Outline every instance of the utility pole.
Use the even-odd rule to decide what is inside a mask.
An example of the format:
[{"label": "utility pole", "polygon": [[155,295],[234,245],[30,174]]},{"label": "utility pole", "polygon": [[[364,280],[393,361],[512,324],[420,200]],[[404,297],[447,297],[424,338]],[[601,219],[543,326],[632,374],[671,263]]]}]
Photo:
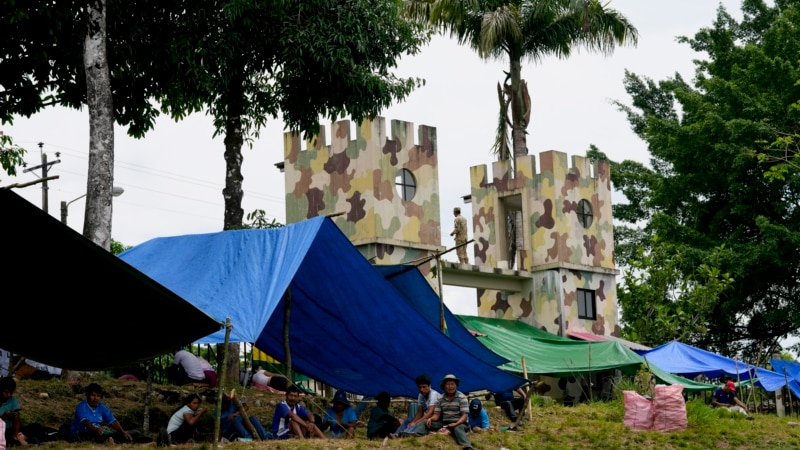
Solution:
[{"label": "utility pole", "polygon": [[[48,183],[48,173],[51,166],[61,162],[60,159],[48,163],[47,154],[42,151],[44,143],[40,142],[38,144],[40,150],[42,163],[38,166],[24,169],[23,172],[26,173],[41,168],[42,172],[41,178],[42,182],[42,210],[46,213],[48,213],[48,192],[49,188]],[[60,157],[58,151],[55,156]]]}]

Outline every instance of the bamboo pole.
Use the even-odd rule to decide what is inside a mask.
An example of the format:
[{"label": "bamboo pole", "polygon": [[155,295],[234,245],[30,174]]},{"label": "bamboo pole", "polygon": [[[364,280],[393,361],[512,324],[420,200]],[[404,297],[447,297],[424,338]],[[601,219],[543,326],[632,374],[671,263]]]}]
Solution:
[{"label": "bamboo pole", "polygon": [[[793,402],[791,396],[791,390],[788,389],[789,383],[786,367],[783,367],[783,371],[787,389],[788,392],[789,390],[789,397],[790,415],[791,418],[794,415],[793,410]],[[783,390],[783,388],[780,389]]]},{"label": "bamboo pole", "polygon": [[[533,419],[532,414],[532,409],[531,405],[532,399],[531,400],[532,385],[529,383],[527,389],[523,390],[526,392],[526,398],[527,402],[526,406],[528,411],[528,419],[531,423]],[[521,362],[523,370],[523,377],[528,381],[528,376],[525,357],[521,355]]]},{"label": "bamboo pole", "polygon": [[152,401],[152,383],[153,359],[149,359],[146,364],[146,386],[145,401],[143,417],[143,425],[142,430],[145,434],[149,432],[150,418],[150,408]]},{"label": "bamboo pole", "polygon": [[443,268],[441,259],[438,255],[436,258],[437,270],[437,279],[440,301],[440,331],[444,332],[446,328],[445,315],[445,309],[443,297],[443,291],[442,272]]},{"label": "bamboo pole", "polygon": [[[217,389],[216,410],[214,420],[214,431],[212,448],[217,449],[219,446],[221,427],[221,415],[223,392],[223,386],[218,384]],[[228,345],[230,340],[231,324],[230,318],[226,318],[225,325],[225,332],[222,361],[226,361],[228,349]],[[220,383],[224,384],[226,381],[227,364],[220,364],[220,375],[218,378]]]},{"label": "bamboo pole", "polygon": [[593,343],[589,342],[588,351],[588,365],[590,370],[588,374],[588,380],[586,384],[588,390],[589,402],[592,403],[593,401],[593,393],[591,377],[592,359],[592,344]]},{"label": "bamboo pole", "polygon": [[249,416],[238,396],[235,389],[232,389],[230,394],[231,400],[235,406],[236,410],[242,418],[242,422],[244,426],[252,435],[254,440],[260,441],[261,438],[250,421]]},{"label": "bamboo pole", "polygon": [[285,293],[284,312],[283,337],[283,344],[285,356],[286,372],[286,376],[289,382],[293,384],[291,354],[289,340],[289,330],[291,307],[291,287],[288,286]]}]

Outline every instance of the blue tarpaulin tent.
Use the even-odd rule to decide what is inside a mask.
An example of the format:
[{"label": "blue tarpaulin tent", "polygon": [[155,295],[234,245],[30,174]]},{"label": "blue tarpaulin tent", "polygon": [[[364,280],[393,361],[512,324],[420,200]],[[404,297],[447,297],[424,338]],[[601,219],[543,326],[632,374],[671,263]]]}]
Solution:
[{"label": "blue tarpaulin tent", "polygon": [[789,361],[775,359],[771,359],[770,364],[776,373],[788,380],[788,387],[795,396],[800,397],[800,363]]},{"label": "blue tarpaulin tent", "polygon": [[[330,219],[319,217],[277,229],[267,230],[242,230],[154,239],[135,247],[119,256],[217,320],[231,319],[233,341],[255,342],[257,347],[279,360],[285,360],[283,332],[285,292],[290,291],[289,343],[293,368],[308,376],[352,393],[370,395],[385,391],[393,395],[417,396],[414,377],[427,373],[434,381],[452,372],[462,380],[460,389],[465,392],[484,389],[496,391],[512,389],[524,384],[525,380],[501,370],[477,358],[444,335],[408,304],[401,294],[370,265]],[[198,342],[222,342],[223,334],[215,333]]]},{"label": "blue tarpaulin tent", "polygon": [[761,386],[766,390],[772,392],[786,385],[785,378],[781,375],[771,371],[686,344],[677,341],[673,341],[655,348],[642,354],[646,361],[655,365],[666,372],[681,375],[691,379],[701,374],[711,378],[717,378],[725,376],[740,380],[747,380],[754,379],[755,384]]},{"label": "blue tarpaulin tent", "polygon": [[[376,270],[383,275],[386,280],[393,284],[408,302],[432,325],[438,327],[440,323],[440,298],[428,283],[425,278],[416,267],[405,265],[393,265],[391,266],[375,266]],[[509,360],[493,352],[476,339],[457,319],[448,308],[444,305],[444,315],[448,336],[478,358],[494,366],[498,366],[508,363]]]}]

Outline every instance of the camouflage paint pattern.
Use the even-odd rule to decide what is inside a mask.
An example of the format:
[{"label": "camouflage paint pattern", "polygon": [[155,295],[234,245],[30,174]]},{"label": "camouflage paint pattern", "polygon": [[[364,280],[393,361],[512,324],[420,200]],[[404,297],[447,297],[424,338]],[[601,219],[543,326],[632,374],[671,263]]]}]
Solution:
[{"label": "camouflage paint pattern", "polygon": [[[603,335],[618,335],[618,326],[611,207],[611,187],[608,162],[592,162],[583,157],[573,155],[570,167],[565,153],[550,151],[539,154],[541,170],[537,171],[533,155],[516,158],[514,174],[509,161],[493,162],[491,180],[485,165],[470,168],[475,265],[497,267],[510,259],[506,253],[505,223],[506,211],[521,211],[523,244],[515,256],[517,270],[531,272],[531,291],[515,293],[478,289],[479,315],[522,320],[538,328],[561,335],[562,331],[583,331]],[[360,123],[352,139],[350,121],[339,121],[332,125],[330,144],[326,145],[325,128],[321,127],[317,138],[302,144],[298,134],[284,134],[284,162],[287,222],[296,222],[320,215],[336,215],[333,220],[366,258],[375,264],[394,264],[407,263],[443,250],[440,217],[436,128],[419,126],[417,143],[413,141],[414,125],[408,122],[392,120],[388,139],[384,118]],[[578,319],[577,289],[594,290],[596,299],[596,320]],[[395,180],[401,169],[407,169],[415,179],[416,191],[413,197],[404,201],[396,191]],[[576,213],[578,203],[585,198],[592,206],[592,223],[584,229]],[[430,263],[419,268],[430,279]]]},{"label": "camouflage paint pattern", "polygon": [[[486,290],[478,290],[478,315],[522,320],[538,328],[559,334],[563,331],[583,331],[603,335],[617,335],[619,331],[615,280],[617,272],[613,262],[613,228],[611,210],[610,165],[605,161],[593,162],[583,157],[573,155],[570,167],[565,153],[547,150],[539,155],[541,170],[537,172],[534,156],[530,155],[516,158],[516,169],[513,174],[510,161],[497,161],[492,164],[492,177],[490,181],[486,166],[475,166],[470,168],[475,264],[496,267],[503,261],[508,261],[506,237],[506,213],[511,210],[521,211],[524,245],[515,254],[516,268],[532,273],[534,286],[531,293],[516,293]],[[578,319],[577,288],[595,291],[596,320]],[[580,200],[587,200],[591,206],[592,220],[587,228],[578,221],[577,208]],[[565,324],[560,324],[562,307]]]},{"label": "camouflage paint pattern", "polygon": [[[330,144],[325,146],[325,128],[321,127],[317,138],[305,142],[301,149],[301,136],[290,133],[284,133],[284,166],[286,193],[286,215],[288,224],[321,215],[339,214],[332,219],[368,260],[376,264],[397,264],[409,262],[442,250],[440,217],[436,128],[423,125],[418,128],[418,143],[414,142],[414,123],[391,120],[390,139],[387,135],[385,118],[378,117],[373,120],[365,120],[355,128],[355,140],[351,136],[350,120],[338,121],[332,125]],[[398,193],[395,180],[402,168],[412,173],[417,190],[410,199],[404,200]],[[429,268],[423,268],[423,273],[428,273]]]}]

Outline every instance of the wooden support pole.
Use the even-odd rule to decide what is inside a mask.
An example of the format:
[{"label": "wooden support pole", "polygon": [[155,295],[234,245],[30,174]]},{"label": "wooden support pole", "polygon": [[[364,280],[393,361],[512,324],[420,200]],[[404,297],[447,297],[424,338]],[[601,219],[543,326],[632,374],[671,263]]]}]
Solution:
[{"label": "wooden support pole", "polygon": [[[223,392],[223,384],[226,383],[227,368],[227,364],[220,364],[220,375],[218,378],[220,384],[217,387],[216,411],[214,419],[214,428],[212,448],[218,449],[221,432],[221,415]],[[226,361],[228,349],[228,345],[230,340],[231,324],[230,318],[227,318],[224,326],[225,330],[224,345],[222,350],[223,354],[221,360]]]},{"label": "wooden support pole", "polygon": [[437,265],[437,278],[440,301],[440,331],[444,332],[446,328],[445,315],[445,309],[443,297],[443,293],[442,270],[443,268],[441,259],[438,255],[435,260]]},{"label": "wooden support pole", "polygon": [[[528,412],[528,419],[531,423],[533,419],[532,415],[531,394],[533,390],[532,384],[528,384],[527,389],[523,389],[526,393],[526,401],[527,401],[526,405]],[[521,355],[521,363],[523,370],[523,377],[528,381],[528,376],[525,357]]]},{"label": "wooden support pole", "polygon": [[289,382],[293,382],[291,354],[289,340],[289,330],[291,307],[291,288],[289,285],[285,293],[284,313],[283,336],[283,343],[285,356],[286,376]]},{"label": "wooden support pole", "polygon": [[259,440],[260,442],[261,438],[250,421],[249,416],[242,403],[236,393],[235,389],[232,389],[230,394],[231,400],[235,406],[236,410],[242,418],[242,422],[244,426],[252,435],[254,440]]},{"label": "wooden support pole", "polygon": [[143,425],[142,430],[145,434],[149,432],[150,418],[150,408],[152,401],[152,393],[153,389],[152,382],[153,378],[152,374],[153,370],[153,359],[149,359],[146,364],[146,390],[144,406],[143,421]]}]

